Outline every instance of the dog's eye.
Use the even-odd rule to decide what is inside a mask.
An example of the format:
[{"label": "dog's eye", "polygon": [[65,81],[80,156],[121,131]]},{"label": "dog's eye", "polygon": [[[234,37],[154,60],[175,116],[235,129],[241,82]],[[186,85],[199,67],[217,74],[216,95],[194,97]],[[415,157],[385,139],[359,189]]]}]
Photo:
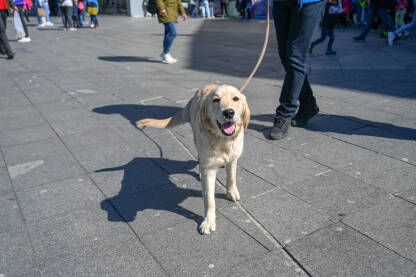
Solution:
[{"label": "dog's eye", "polygon": [[239,100],[239,98],[238,97],[234,97],[233,100],[234,102],[238,102]]},{"label": "dog's eye", "polygon": [[213,101],[213,103],[219,103],[220,102],[220,98],[214,98]]}]

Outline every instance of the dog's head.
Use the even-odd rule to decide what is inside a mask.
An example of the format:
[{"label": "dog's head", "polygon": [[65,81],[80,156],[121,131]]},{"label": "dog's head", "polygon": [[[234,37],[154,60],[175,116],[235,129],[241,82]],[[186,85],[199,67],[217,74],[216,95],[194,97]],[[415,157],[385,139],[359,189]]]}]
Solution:
[{"label": "dog's head", "polygon": [[218,135],[227,136],[232,136],[241,131],[242,127],[247,128],[250,118],[250,111],[245,97],[237,88],[227,85],[223,85],[215,88],[208,94],[201,108],[201,113],[200,117],[201,123],[201,129],[204,129],[206,124],[209,124],[211,131]]}]

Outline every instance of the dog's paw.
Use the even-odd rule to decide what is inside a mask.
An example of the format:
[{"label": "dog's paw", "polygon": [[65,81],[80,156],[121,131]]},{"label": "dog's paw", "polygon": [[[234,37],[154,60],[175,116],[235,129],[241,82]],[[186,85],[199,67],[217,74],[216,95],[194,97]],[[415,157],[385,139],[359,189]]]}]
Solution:
[{"label": "dog's paw", "polygon": [[239,192],[236,187],[235,189],[228,190],[227,193],[227,198],[231,201],[235,202],[240,200],[240,196]]},{"label": "dog's paw", "polygon": [[210,234],[211,230],[213,233],[216,229],[216,226],[215,219],[213,220],[208,220],[206,217],[203,222],[200,224],[199,229],[200,233],[204,235],[209,234]]}]

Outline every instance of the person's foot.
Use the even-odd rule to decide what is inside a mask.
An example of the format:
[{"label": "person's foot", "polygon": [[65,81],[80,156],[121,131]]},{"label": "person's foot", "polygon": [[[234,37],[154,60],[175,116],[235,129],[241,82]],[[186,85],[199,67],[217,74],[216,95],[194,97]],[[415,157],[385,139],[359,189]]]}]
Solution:
[{"label": "person's foot", "polygon": [[290,118],[286,118],[278,117],[274,119],[273,127],[270,129],[269,138],[271,140],[279,140],[285,138],[288,134],[289,129],[290,125]]},{"label": "person's foot", "polygon": [[49,21],[44,24],[49,27],[51,27],[55,25],[51,22]]},{"label": "person's foot", "polygon": [[10,60],[14,58],[15,54],[14,52],[11,52],[7,54],[7,59]]},{"label": "person's foot", "polygon": [[95,25],[93,24],[90,25],[91,28],[95,28]]},{"label": "person's foot", "polygon": [[389,46],[393,46],[394,42],[394,40],[396,36],[394,32],[388,32],[388,42]]},{"label": "person's foot", "polygon": [[357,36],[352,38],[354,40],[352,41],[361,42],[365,42],[365,38],[361,36]]},{"label": "person's foot", "polygon": [[162,62],[168,64],[173,64],[177,62],[177,60],[171,56],[171,54],[169,53],[165,54],[163,53],[161,54]]},{"label": "person's foot", "polygon": [[6,53],[6,51],[5,50],[0,48],[0,53],[1,55],[5,55]]},{"label": "person's foot", "polygon": [[73,27],[69,28],[69,31],[77,31],[77,29]]},{"label": "person's foot", "polygon": [[38,25],[38,28],[42,28],[46,27],[46,23],[42,23]]},{"label": "person's foot", "polygon": [[301,106],[298,111],[294,118],[292,118],[291,123],[292,126],[297,127],[301,127],[306,125],[309,120],[319,113],[319,108],[316,104],[313,106],[309,106],[305,107]]},{"label": "person's foot", "polygon": [[326,51],[326,55],[335,55],[336,53],[337,52],[330,49],[329,49],[327,50]]},{"label": "person's foot", "polygon": [[30,37],[24,37],[20,39],[16,42],[22,43],[26,43],[31,42],[31,41]]}]

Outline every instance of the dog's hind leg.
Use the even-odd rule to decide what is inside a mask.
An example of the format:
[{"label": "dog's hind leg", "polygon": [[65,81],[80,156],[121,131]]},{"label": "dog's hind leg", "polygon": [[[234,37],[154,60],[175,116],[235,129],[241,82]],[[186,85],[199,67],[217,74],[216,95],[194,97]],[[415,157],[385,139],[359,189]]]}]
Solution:
[{"label": "dog's hind leg", "polygon": [[199,231],[203,234],[208,234],[212,231],[216,231],[216,226],[215,217],[216,219],[215,210],[215,187],[216,169],[207,169],[201,168],[201,172],[202,192],[204,200],[205,215],[203,221],[199,227]]},{"label": "dog's hind leg", "polygon": [[227,198],[232,201],[235,202],[240,200],[240,197],[239,192],[237,188],[236,181],[237,158],[226,165],[227,181]]}]

